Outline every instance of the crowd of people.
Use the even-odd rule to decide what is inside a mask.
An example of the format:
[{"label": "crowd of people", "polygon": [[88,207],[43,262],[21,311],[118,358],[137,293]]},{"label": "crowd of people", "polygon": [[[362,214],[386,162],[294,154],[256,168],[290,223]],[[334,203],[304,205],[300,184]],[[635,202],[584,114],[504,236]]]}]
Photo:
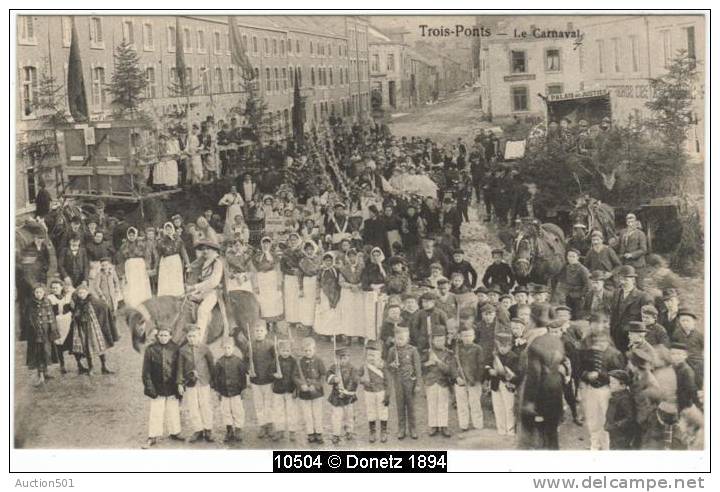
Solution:
[{"label": "crowd of people", "polygon": [[[397,439],[419,438],[416,409],[423,394],[430,436],[451,436],[449,413],[456,410],[459,432],[487,427],[483,407],[489,398],[497,434],[508,436],[508,447],[558,449],[558,429],[567,408],[575,424],[587,426],[591,449],[682,449],[702,447],[704,334],[696,327],[697,315],[682,303],[683,293],[669,288],[654,300],[636,285],[645,254],[630,216],[616,250],[605,244],[601,233],[571,236],[565,268],[547,284],[519,285],[503,248],[492,250],[493,262],[484,272],[477,272],[461,245],[463,223],[471,221],[470,206],[474,197],[498,223],[534,214],[521,182],[512,186],[518,193],[506,193],[495,179],[514,183],[514,174],[501,168],[493,134],[480,134],[468,148],[461,138],[449,146],[419,138],[395,138],[386,127],[336,124],[324,135],[310,135],[304,148],[288,145],[281,161],[285,175],[300,178],[268,191],[262,176],[236,170],[232,155],[222,156],[223,171],[238,175],[238,181],[196,220],[179,212],[162,225],[128,224],[123,214],[76,216],[62,235],[48,235],[63,208],[56,202],[37,221],[40,226],[32,242],[20,253],[18,289],[28,366],[37,371],[37,385],[51,378],[47,367],[59,361],[61,374],[67,373],[63,353],[74,354],[79,374],[92,374],[94,358],[100,359],[102,373],[112,377],[106,354],[118,339],[115,316],[121,305],[136,308],[153,296],[187,296],[197,307],[197,315],[181,347],[171,340],[171,328],[159,325],[144,353],[142,380],[145,395],[151,400],[147,447],[155,444],[166,428],[170,438],[181,441],[180,400],[187,410],[191,441],[213,441],[213,391],[219,395],[226,442],[242,441],[246,400],[249,392],[260,438],[295,441],[302,428],[309,443],[324,443],[324,400],[331,407],[330,438],[333,444],[355,439],[355,418],[367,421],[370,442],[388,442],[389,396],[395,395]],[[210,315],[221,297],[236,291],[252,292],[259,303],[262,321],[248,330],[249,340],[221,339],[222,356],[217,359],[205,343]],[[316,354],[317,343],[334,342],[332,363]],[[47,278],[51,240],[57,255],[57,277]],[[362,360],[351,360],[351,345],[363,344]],[[365,408],[355,406],[360,394]],[[194,270],[197,282],[187,281]]]}]

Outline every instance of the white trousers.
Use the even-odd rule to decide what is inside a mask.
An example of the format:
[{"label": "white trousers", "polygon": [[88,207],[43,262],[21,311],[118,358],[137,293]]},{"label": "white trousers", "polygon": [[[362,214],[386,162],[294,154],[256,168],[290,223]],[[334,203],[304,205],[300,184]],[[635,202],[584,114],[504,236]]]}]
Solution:
[{"label": "white trousers", "polygon": [[197,314],[197,324],[200,329],[200,340],[205,344],[207,327],[211,319],[211,314],[212,310],[217,303],[217,295],[214,290],[209,292],[198,307]]},{"label": "white trousers", "polygon": [[461,386],[455,385],[455,393],[459,427],[462,429],[468,429],[471,421],[474,429],[483,429],[484,425],[484,417],[481,402],[482,386],[478,384],[474,386]]},{"label": "white trousers", "polygon": [[257,423],[258,426],[261,426],[272,423],[272,419],[273,415],[272,411],[273,407],[272,404],[273,400],[272,383],[261,385],[251,384],[251,387]]},{"label": "white trousers", "polygon": [[179,434],[181,430],[179,402],[175,396],[169,396],[165,397],[160,396],[150,400],[148,435],[150,438],[161,437],[164,433],[164,424],[167,423],[167,427],[168,433],[172,435]]},{"label": "white trousers", "polygon": [[295,399],[292,393],[274,394],[273,392],[272,397],[273,421],[276,431],[289,431],[294,432],[297,430],[298,410]]},{"label": "white trousers", "polygon": [[428,417],[428,427],[448,427],[449,399],[449,388],[435,384],[425,388],[427,397]]},{"label": "white trousers", "polygon": [[515,433],[515,424],[514,403],[515,395],[508,390],[504,382],[500,382],[497,391],[492,391],[491,396],[493,411],[495,418],[498,434],[503,435],[511,435]]},{"label": "white trousers", "polygon": [[609,386],[604,386],[600,388],[595,388],[589,385],[583,385],[581,393],[582,395],[582,403],[584,408],[585,418],[590,436],[590,444],[591,450],[609,450],[609,434],[604,429],[607,411],[611,394]]},{"label": "white trousers", "polygon": [[229,397],[221,396],[220,401],[220,405],[223,423],[224,426],[231,426],[237,428],[243,428],[245,421],[245,413],[241,395],[235,395],[237,396]]},{"label": "white trousers", "polygon": [[198,432],[204,430],[211,430],[213,426],[213,411],[211,403],[211,389],[209,385],[197,385],[193,387],[186,388],[183,398],[185,401],[186,408],[193,432]]},{"label": "white trousers", "polygon": [[300,404],[305,424],[306,434],[323,433],[323,427],[322,423],[323,417],[322,408],[323,398],[316,398],[311,400],[300,400]]},{"label": "white trousers", "polygon": [[378,420],[384,421],[388,421],[389,415],[388,406],[383,405],[383,401],[385,397],[385,391],[372,392],[364,391],[367,422],[374,422]]},{"label": "white trousers", "polygon": [[354,433],[354,404],[350,404],[343,406],[335,406],[331,405],[331,416],[332,434],[339,437],[344,431],[350,433]]}]

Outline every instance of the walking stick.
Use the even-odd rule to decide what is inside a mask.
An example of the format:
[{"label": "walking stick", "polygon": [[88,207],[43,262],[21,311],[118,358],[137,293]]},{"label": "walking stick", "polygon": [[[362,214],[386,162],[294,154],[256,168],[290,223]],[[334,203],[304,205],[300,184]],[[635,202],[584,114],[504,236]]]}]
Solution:
[{"label": "walking stick", "polygon": [[282,378],[282,373],[280,364],[278,351],[277,334],[275,334],[274,337],[274,350],[275,354],[276,372],[280,374]]},{"label": "walking stick", "polygon": [[253,376],[255,373],[254,360],[252,344],[252,339],[251,339],[249,323],[246,323],[246,331],[248,339],[248,349],[250,372]]}]

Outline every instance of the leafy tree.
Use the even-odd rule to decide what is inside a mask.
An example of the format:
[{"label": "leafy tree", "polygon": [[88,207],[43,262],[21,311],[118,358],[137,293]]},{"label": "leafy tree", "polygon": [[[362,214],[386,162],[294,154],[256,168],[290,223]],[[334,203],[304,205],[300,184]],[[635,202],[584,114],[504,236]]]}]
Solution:
[{"label": "leafy tree", "polygon": [[127,111],[134,113],[144,99],[144,92],[147,86],[148,82],[139,64],[139,58],[134,48],[129,44],[124,41],[116,47],[114,54],[115,67],[109,87],[109,90],[113,96],[112,103],[120,113]]}]

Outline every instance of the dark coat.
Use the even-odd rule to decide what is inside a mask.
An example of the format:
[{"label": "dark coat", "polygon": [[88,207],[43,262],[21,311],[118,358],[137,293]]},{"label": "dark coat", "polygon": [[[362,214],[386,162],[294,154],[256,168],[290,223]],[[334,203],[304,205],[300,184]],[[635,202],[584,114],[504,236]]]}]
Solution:
[{"label": "dark coat", "polygon": [[700,407],[700,403],[698,395],[698,389],[695,378],[695,374],[693,370],[686,362],[681,362],[683,363],[674,366],[677,382],[677,398],[678,410],[679,412],[694,405]]},{"label": "dark coat", "polygon": [[458,272],[462,274],[465,280],[465,285],[472,289],[474,289],[477,283],[478,277],[477,272],[467,260],[463,260],[462,262],[458,263],[451,261],[448,268],[448,274],[451,275],[456,272]]},{"label": "dark coat", "polygon": [[611,450],[624,449],[631,449],[633,437],[637,432],[636,414],[634,402],[629,390],[625,389],[611,394],[607,410],[604,429],[609,433]]},{"label": "dark coat", "polygon": [[153,343],[146,348],[144,355],[142,371],[142,379],[144,387],[144,394],[151,398],[177,396],[177,369],[179,348],[171,339],[167,344],[163,345],[157,342]]},{"label": "dark coat", "polygon": [[357,391],[360,380],[360,371],[351,365],[340,366],[340,372],[334,363],[330,367],[327,373],[329,381],[331,375],[338,376],[342,379],[342,388],[350,394],[342,394],[340,390],[341,386],[339,381],[330,383],[332,387],[328,400],[331,405],[337,407],[349,405],[357,401]]},{"label": "dark coat", "polygon": [[563,413],[563,376],[560,371],[561,363],[565,357],[561,339],[549,334],[545,334],[535,339],[529,346],[527,350],[527,366],[524,376],[523,386],[521,390],[520,407],[521,414],[525,415],[542,417],[546,424],[557,426]]},{"label": "dark coat", "polygon": [[214,373],[215,390],[222,396],[230,398],[241,394],[247,388],[247,376],[248,370],[246,361],[235,355],[228,356],[224,355],[216,361]]},{"label": "dark coat", "polygon": [[[298,360],[298,369],[295,374],[295,383],[298,389],[298,397],[302,400],[312,400],[322,397],[324,393],[323,382],[326,374],[326,370],[322,361],[319,357],[315,356],[311,358],[303,357]],[[301,388],[304,383],[310,387],[309,391],[303,391]]]},{"label": "dark coat", "polygon": [[62,253],[58,263],[58,272],[62,278],[70,277],[75,288],[83,281],[88,280],[89,268],[89,262],[87,254],[84,248],[81,247],[78,251],[77,255],[73,255],[71,251],[67,249]]},{"label": "dark coat", "polygon": [[296,382],[295,384],[298,362],[294,357],[290,356],[286,358],[280,357],[278,359],[282,377],[279,379],[275,378],[272,387],[273,393],[278,394],[294,393],[296,389]]},{"label": "dark coat", "polygon": [[433,348],[432,350],[439,359],[435,364],[423,364],[422,369],[424,385],[428,387],[436,384],[442,387],[449,387],[454,385],[457,375],[457,366],[456,361],[451,351],[444,349],[437,350]]},{"label": "dark coat", "polygon": [[596,311],[599,312],[603,312],[607,314],[611,314],[613,303],[613,293],[611,290],[604,288],[602,294],[596,303],[596,307],[593,311],[593,292],[589,290],[584,299],[583,306],[583,316],[588,317]]},{"label": "dark coat", "polygon": [[[579,352],[578,362],[579,364],[578,372],[580,380],[591,386],[598,388],[609,384],[609,378],[608,374],[611,370],[624,369],[626,365],[625,359],[621,352],[611,346],[602,352],[592,349],[584,349]],[[587,377],[589,372],[598,372],[598,377],[592,381]]]},{"label": "dark coat", "polygon": [[485,286],[489,288],[496,285],[504,292],[508,292],[515,282],[514,274],[510,265],[504,262],[498,263],[499,264],[494,263],[488,266],[483,276],[482,281]]},{"label": "dark coat", "polygon": [[193,347],[188,344],[181,346],[179,353],[177,375],[177,384],[191,387],[195,385],[197,381],[197,372],[206,370],[203,368],[196,368],[196,366],[192,351],[196,350],[200,351],[205,361],[206,368],[209,374],[206,375],[209,380],[209,385],[214,388],[214,368],[215,370],[214,358],[209,348],[205,345],[200,345]]},{"label": "dark coat", "polygon": [[626,299],[622,298],[623,293],[622,289],[618,289],[613,296],[610,317],[610,324],[611,336],[617,349],[624,353],[628,347],[628,326],[631,321],[641,321],[641,309],[643,305],[652,303],[651,298],[644,292],[636,288],[628,294]]},{"label": "dark coat", "polygon": [[[435,308],[431,311],[421,310],[417,312],[410,327],[410,343],[417,348],[420,354],[425,354],[430,347],[430,339],[427,332],[436,326],[447,326],[447,315],[440,309]],[[430,327],[428,327],[428,316],[430,319]],[[422,360],[427,360],[425,356]]]}]

